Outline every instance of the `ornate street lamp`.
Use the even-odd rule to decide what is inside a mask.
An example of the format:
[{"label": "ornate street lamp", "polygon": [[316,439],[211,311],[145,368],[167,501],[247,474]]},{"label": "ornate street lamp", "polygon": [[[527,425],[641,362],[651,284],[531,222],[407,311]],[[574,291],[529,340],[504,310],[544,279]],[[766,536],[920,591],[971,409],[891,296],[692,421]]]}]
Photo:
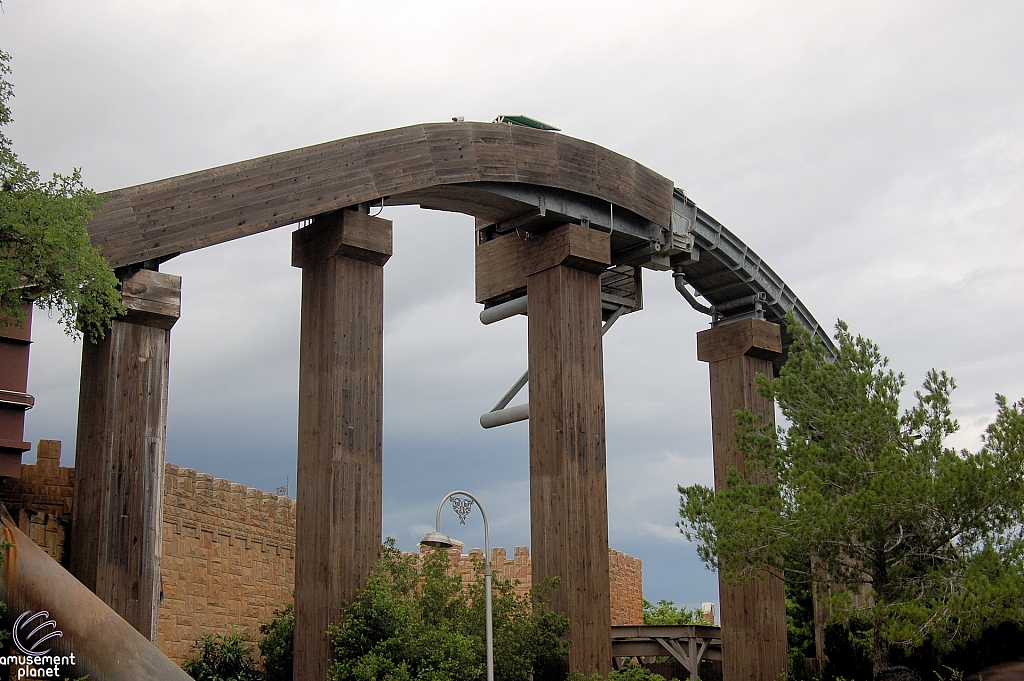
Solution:
[{"label": "ornate street lamp", "polygon": [[[438,548],[451,549],[455,544],[451,537],[441,532],[440,527],[441,512],[446,501],[451,500],[453,508],[460,519],[460,524],[465,524],[465,520],[471,511],[474,503],[479,507],[483,519],[485,548],[484,552],[485,560],[484,576],[485,580],[486,643],[487,669],[487,681],[494,681],[493,652],[492,599],[491,590],[492,568],[490,558],[488,523],[486,514],[480,502],[472,495],[464,491],[453,491],[446,495],[441,501],[437,509],[435,531],[427,533],[420,544]],[[468,498],[455,498],[457,494]]]}]

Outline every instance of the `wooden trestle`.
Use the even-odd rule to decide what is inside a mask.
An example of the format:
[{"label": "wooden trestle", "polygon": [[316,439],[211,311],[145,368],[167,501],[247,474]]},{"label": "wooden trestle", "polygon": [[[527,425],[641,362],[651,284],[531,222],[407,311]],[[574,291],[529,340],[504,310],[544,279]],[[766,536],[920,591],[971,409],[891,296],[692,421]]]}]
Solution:
[{"label": "wooden trestle", "polygon": [[[477,218],[477,300],[491,306],[528,293],[529,345],[531,520],[534,580],[561,577],[551,605],[571,618],[571,669],[607,673],[610,668],[607,493],[602,345],[602,273],[606,306],[636,310],[641,306],[639,266],[690,268],[707,300],[736,315],[735,297],[755,293],[755,314],[763,300],[796,300],[780,282],[777,293],[761,285],[775,276],[720,224],[701,261],[691,234],[705,216],[666,178],[619,154],[590,143],[545,131],[481,123],[424,124],[355,137],[110,192],[89,228],[93,243],[122,275],[127,313],[99,343],[83,342],[75,512],[71,558],[72,572],[141,632],[156,637],[169,339],[181,303],[179,278],[140,267],[190,251],[281,226],[313,220],[293,236],[293,264],[302,270],[296,554],[295,679],[325,678],[330,658],[326,627],[337,620],[364,582],[378,554],[381,536],[382,335],[383,267],[391,253],[391,223],[365,214],[368,204],[411,205],[470,214]],[[753,375],[772,372],[770,358],[781,350],[778,325],[749,320],[720,326],[699,335],[699,358],[710,363],[716,484],[722,484],[727,466],[743,467],[732,438],[733,410],[748,407],[772,419],[772,406],[754,390]],[[741,588],[721,585],[725,679],[775,679],[785,671],[786,635],[781,583],[771,579]],[[735,271],[732,256],[757,263],[760,278]]]},{"label": "wooden trestle", "polygon": [[621,668],[636,657],[643,666],[664,658],[666,652],[684,667],[692,681],[698,681],[701,662],[705,660],[722,661],[721,640],[721,628],[717,626],[693,625],[645,625],[641,626],[612,626],[612,654],[616,668]]}]

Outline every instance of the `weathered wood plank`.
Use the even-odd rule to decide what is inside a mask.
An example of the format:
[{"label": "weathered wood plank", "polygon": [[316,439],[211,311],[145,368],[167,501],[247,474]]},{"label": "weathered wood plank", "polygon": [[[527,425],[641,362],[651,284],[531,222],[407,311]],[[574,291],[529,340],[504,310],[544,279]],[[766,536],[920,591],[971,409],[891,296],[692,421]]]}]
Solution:
[{"label": "weathered wood plank", "polygon": [[324,159],[290,169],[274,169],[255,178],[240,178],[234,182],[215,187],[210,187],[201,194],[197,194],[187,203],[183,204],[172,195],[159,201],[151,201],[149,196],[140,195],[136,200],[136,211],[140,225],[149,230],[154,226],[172,226],[176,224],[201,224],[195,215],[201,215],[208,221],[216,221],[216,216],[250,204],[253,196],[259,196],[263,202],[298,191],[308,191],[317,187],[343,187],[349,191],[362,192],[374,192],[373,179],[364,167],[343,168],[335,159]]},{"label": "weathered wood plank", "polygon": [[360,213],[346,210],[330,214],[317,219],[315,229],[301,229],[293,232],[292,266],[302,268],[313,266],[316,261],[341,256],[357,259],[383,266],[392,254],[392,222]]},{"label": "weathered wood plank", "polygon": [[473,148],[477,156],[477,168],[481,181],[506,182],[518,182],[518,178],[512,141],[512,126],[502,125],[483,126],[472,125],[472,132]]},{"label": "weathered wood plank", "polygon": [[238,183],[256,183],[260,177],[277,172],[293,172],[295,168],[314,165],[320,161],[334,159],[347,168],[353,160],[362,161],[362,152],[358,137],[351,137],[247,160],[132,187],[134,193],[148,203],[168,200],[176,204],[184,197],[191,199],[203,196],[209,188],[223,187]]},{"label": "weathered wood plank", "polygon": [[103,195],[104,204],[102,212],[93,217],[89,225],[90,233],[95,237],[109,232],[120,233],[119,226],[127,220],[133,219],[133,210],[127,190],[118,190]]},{"label": "weathered wood plank", "polygon": [[484,219],[487,224],[492,224],[511,214],[521,213],[530,209],[530,205],[479,189],[464,187],[454,187],[444,185],[392,196],[387,199],[387,205],[401,205],[418,204],[424,208],[458,212]]},{"label": "weathered wood plank", "polygon": [[181,203],[174,194],[154,202],[149,196],[140,193],[135,200],[139,224],[144,231],[159,227],[172,227],[176,225],[200,225],[204,222],[215,222],[239,208],[243,208],[253,203],[253,197],[258,195],[260,203],[296,193],[340,187],[349,192],[376,192],[372,177],[359,155],[357,163],[343,164],[337,159],[331,158],[283,169],[273,168],[254,178],[240,177],[229,183],[209,186],[201,193],[196,192],[187,203]]},{"label": "weathered wood plank", "polygon": [[391,131],[387,135],[361,136],[360,142],[367,168],[373,177],[377,195],[382,196],[399,192],[408,187],[419,187],[432,186],[439,183],[430,155],[426,133],[423,126],[412,126]]},{"label": "weathered wood plank", "polygon": [[578,187],[577,191],[592,196],[598,195],[598,176],[597,151],[592,145],[588,145],[573,138],[561,136],[555,139],[558,157],[558,165],[557,172],[569,179],[574,186]]},{"label": "weathered wood plank", "polygon": [[557,137],[545,131],[522,127],[512,126],[512,137],[518,181],[545,186],[555,186],[570,179],[558,175],[558,158]]},{"label": "weathered wood plank", "polygon": [[446,184],[476,181],[482,176],[478,170],[478,157],[474,147],[471,128],[461,126],[455,129],[440,130],[429,127],[425,132],[433,164],[439,178],[443,178]]}]

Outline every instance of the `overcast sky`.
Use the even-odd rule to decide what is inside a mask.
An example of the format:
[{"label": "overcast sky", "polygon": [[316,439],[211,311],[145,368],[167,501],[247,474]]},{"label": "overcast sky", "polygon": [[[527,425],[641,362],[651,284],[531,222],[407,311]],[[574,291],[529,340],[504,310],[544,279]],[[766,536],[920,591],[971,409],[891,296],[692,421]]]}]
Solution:
[{"label": "overcast sky", "polygon": [[[963,428],[952,444],[973,449],[994,413],[994,393],[1024,397],[1024,4],[1015,2],[531,2],[344,2],[4,0],[0,17],[0,48],[12,53],[15,121],[7,131],[22,159],[43,173],[81,168],[88,185],[103,191],[366,132],[456,117],[488,121],[500,114],[527,114],[635,159],[672,180],[766,259],[825,325],[841,318],[875,341],[909,379],[908,398],[929,367],[946,368],[959,382],[953,406]],[[438,499],[454,488],[466,488],[485,503],[495,546],[529,545],[528,424],[483,431],[477,421],[526,368],[526,325],[522,317],[484,328],[473,300],[473,219],[459,215],[395,207],[394,256],[385,268],[384,531],[410,550],[430,525]],[[183,276],[183,316],[172,332],[167,458],[171,462],[269,491],[295,478],[299,272],[289,266],[289,227],[175,258],[161,269]],[[707,325],[673,290],[671,275],[645,272],[645,310],[623,318],[605,339],[610,527],[611,545],[644,560],[645,597],[693,605],[717,598],[717,583],[676,529],[677,484],[712,483],[707,367],[695,360],[695,334]],[[29,390],[38,402],[27,418],[26,439],[63,439],[65,466],[73,462],[81,349],[37,311]],[[449,512],[443,526],[475,547],[483,543],[477,515],[461,528]]]}]

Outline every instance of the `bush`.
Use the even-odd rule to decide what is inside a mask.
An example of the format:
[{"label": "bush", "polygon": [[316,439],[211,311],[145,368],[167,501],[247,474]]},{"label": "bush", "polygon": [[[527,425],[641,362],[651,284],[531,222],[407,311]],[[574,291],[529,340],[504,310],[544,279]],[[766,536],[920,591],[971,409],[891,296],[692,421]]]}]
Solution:
[{"label": "bush", "polygon": [[[330,680],[401,681],[412,679],[483,681],[486,671],[484,580],[480,578],[465,592],[460,577],[447,575],[450,566],[446,552],[432,551],[425,558],[421,572],[416,570],[415,557],[401,554],[390,539],[382,549],[382,556],[365,588],[347,610],[344,619],[330,633],[337,659],[330,668]],[[557,585],[557,580],[527,596],[517,596],[511,583],[494,579],[492,590],[495,672],[496,681],[566,678],[568,618],[546,610],[546,592]],[[295,607],[291,603],[260,628],[261,639],[258,645],[266,674],[260,673],[247,647],[245,632],[233,630],[228,634],[209,634],[195,644],[196,653],[182,666],[196,681],[292,681]],[[620,681],[646,681],[649,677],[619,677]],[[482,574],[482,560],[475,567]]]},{"label": "bush", "polygon": [[247,643],[247,637],[244,629],[237,629],[233,627],[230,633],[206,634],[202,640],[194,644],[195,653],[182,666],[183,670],[196,681],[262,681],[262,675],[253,661]]},{"label": "bush", "polygon": [[[381,558],[355,602],[349,606],[341,623],[329,631],[337,658],[328,675],[332,681],[403,681],[411,679],[482,681],[486,676],[484,581],[480,577],[466,596],[460,577],[448,575],[450,564],[446,551],[431,551],[424,557],[422,571],[417,571],[414,556],[402,555],[390,538],[382,548]],[[568,643],[564,638],[569,626],[566,616],[546,611],[543,589],[528,596],[517,596],[509,583],[495,579],[493,590],[493,613],[495,676],[496,681],[526,681],[532,676],[539,681],[554,670],[559,673],[565,668]],[[481,572],[482,561],[475,566]]]},{"label": "bush", "polygon": [[672,601],[662,599],[655,605],[643,598],[644,625],[705,625],[709,624],[705,618],[703,612],[697,608],[688,608],[684,606],[676,607]]},{"label": "bush", "polygon": [[[612,670],[606,678],[597,672],[588,676],[574,671],[569,677],[569,681],[612,681],[665,681],[664,677],[649,670],[634,662],[630,662],[621,670]],[[676,681],[675,678],[670,681]]]},{"label": "bush", "polygon": [[263,661],[266,681],[292,681],[293,673],[294,611],[294,604],[289,604],[282,610],[275,610],[273,619],[267,623],[260,626],[261,639],[258,645]]}]

